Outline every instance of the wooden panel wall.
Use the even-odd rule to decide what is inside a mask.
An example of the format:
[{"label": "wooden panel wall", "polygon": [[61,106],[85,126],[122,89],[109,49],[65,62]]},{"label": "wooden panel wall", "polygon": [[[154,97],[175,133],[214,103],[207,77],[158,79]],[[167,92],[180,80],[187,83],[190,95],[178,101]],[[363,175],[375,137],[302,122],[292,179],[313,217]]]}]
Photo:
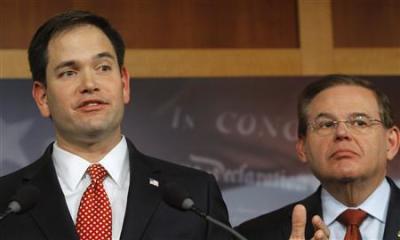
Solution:
[{"label": "wooden panel wall", "polygon": [[400,2],[396,0],[211,0],[121,0],[117,1],[101,0],[0,0],[0,78],[14,77],[19,78],[29,78],[29,71],[26,59],[26,48],[32,35],[38,26],[47,18],[61,11],[73,8],[90,10],[107,17],[120,31],[124,37],[128,47],[126,63],[133,76],[148,77],[221,76],[257,76],[318,75],[336,73],[387,75],[400,74],[400,29],[397,25],[400,21]]},{"label": "wooden panel wall", "polygon": [[334,0],[332,3],[334,38],[334,44],[336,48],[355,48],[368,47],[372,48],[381,47],[400,47],[400,0]]},{"label": "wooden panel wall", "polygon": [[2,0],[0,14],[6,21],[0,23],[0,31],[5,34],[0,39],[0,48],[27,48],[31,37],[39,26],[49,17],[67,9],[83,9],[95,12],[108,18],[122,34],[128,48],[138,49],[155,48],[159,49],[170,48],[299,48],[297,28],[297,15],[296,0],[181,0],[126,0],[122,1],[98,0],[75,1],[69,0],[58,1],[50,0]]},{"label": "wooden panel wall", "polygon": [[381,74],[383,75],[400,74],[400,1],[396,0],[332,0],[332,21],[334,36],[334,51],[333,58],[334,68],[342,72],[353,74],[359,74],[372,75]]}]

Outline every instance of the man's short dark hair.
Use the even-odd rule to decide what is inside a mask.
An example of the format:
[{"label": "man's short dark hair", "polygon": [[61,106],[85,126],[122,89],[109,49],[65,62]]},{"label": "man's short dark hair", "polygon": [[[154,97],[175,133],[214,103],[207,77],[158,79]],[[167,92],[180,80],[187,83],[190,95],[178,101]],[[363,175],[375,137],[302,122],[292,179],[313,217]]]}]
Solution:
[{"label": "man's short dark hair", "polygon": [[321,92],[329,88],[341,85],[356,86],[362,87],[372,91],[375,95],[379,108],[380,119],[383,123],[383,126],[388,129],[394,126],[394,118],[392,109],[389,98],[374,85],[371,81],[357,77],[345,75],[329,75],[317,81],[313,82],[306,87],[299,96],[297,109],[298,115],[298,137],[302,138],[306,137],[308,125],[308,107],[311,101]]},{"label": "man's short dark hair", "polygon": [[86,11],[71,10],[60,14],[53,17],[40,26],[31,41],[28,52],[29,62],[33,80],[46,84],[46,70],[48,62],[48,45],[51,39],[56,35],[66,30],[71,29],[79,25],[92,25],[98,27],[108,38],[111,42],[116,53],[118,62],[120,69],[124,63],[125,46],[122,38],[118,32],[112,27],[108,20],[102,17]]}]

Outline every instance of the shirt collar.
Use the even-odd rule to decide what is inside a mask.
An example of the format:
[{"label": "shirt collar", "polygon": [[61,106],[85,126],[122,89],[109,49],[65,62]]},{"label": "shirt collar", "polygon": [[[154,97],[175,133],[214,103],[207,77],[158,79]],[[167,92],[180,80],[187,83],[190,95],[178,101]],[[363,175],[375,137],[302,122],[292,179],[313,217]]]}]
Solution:
[{"label": "shirt collar", "polygon": [[105,155],[103,159],[98,162],[100,164],[106,169],[109,175],[118,186],[122,188],[123,181],[127,176],[129,172],[129,154],[125,137],[123,137],[120,142],[120,143],[115,146],[109,153]]},{"label": "shirt collar", "polygon": [[[354,207],[355,210],[359,208],[368,213],[368,215],[373,217],[380,221],[381,223],[385,223],[386,219],[385,218],[387,212],[390,194],[390,185],[385,178],[375,191],[362,203],[358,206]],[[324,222],[329,226],[333,223],[340,214],[349,208],[343,204],[335,199],[330,193],[323,188],[321,194],[322,205]]]},{"label": "shirt collar", "polygon": [[[91,164],[90,162],[78,156],[59,147],[56,141],[53,145],[53,150],[52,157],[58,178],[71,190],[75,190],[85,174],[87,169]],[[106,169],[111,179],[121,188],[124,179],[129,175],[129,156],[126,139],[122,137],[121,141],[97,163],[101,164]]]}]

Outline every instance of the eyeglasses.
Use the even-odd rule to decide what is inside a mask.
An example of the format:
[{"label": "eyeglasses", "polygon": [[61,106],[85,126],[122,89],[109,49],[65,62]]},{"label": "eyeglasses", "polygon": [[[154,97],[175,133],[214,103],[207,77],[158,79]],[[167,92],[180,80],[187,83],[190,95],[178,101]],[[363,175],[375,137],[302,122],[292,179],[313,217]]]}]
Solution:
[{"label": "eyeglasses", "polygon": [[322,136],[329,135],[334,133],[338,127],[340,123],[344,123],[346,125],[347,129],[354,133],[362,134],[367,133],[372,126],[382,124],[382,121],[377,119],[372,119],[367,116],[361,115],[354,116],[350,116],[347,120],[333,120],[328,118],[322,117],[324,118],[318,118],[312,122],[311,121],[308,125],[313,131]]}]

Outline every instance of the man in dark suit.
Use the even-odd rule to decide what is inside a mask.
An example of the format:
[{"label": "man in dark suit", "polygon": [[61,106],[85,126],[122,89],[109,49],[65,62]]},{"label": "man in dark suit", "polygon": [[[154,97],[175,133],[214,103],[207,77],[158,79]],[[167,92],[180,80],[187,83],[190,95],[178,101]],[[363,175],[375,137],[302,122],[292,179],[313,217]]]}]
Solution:
[{"label": "man in dark suit", "polygon": [[0,222],[0,240],[46,239],[50,240],[95,239],[144,239],[199,239],[230,239],[229,235],[190,212],[181,211],[171,207],[162,201],[161,189],[165,183],[174,182],[188,191],[198,207],[214,217],[228,224],[227,210],[216,182],[212,176],[206,173],[153,158],[140,153],[128,139],[121,134],[121,123],[125,106],[130,100],[129,74],[124,65],[124,43],[117,31],[102,17],[84,11],[69,11],[53,17],[39,28],[32,40],[29,49],[29,62],[34,82],[32,91],[33,97],[42,115],[51,119],[55,128],[56,141],[49,146],[42,157],[32,164],[14,173],[0,178],[0,210],[5,210],[12,196],[26,185],[33,186],[40,190],[40,194],[35,205],[24,212],[8,216]]},{"label": "man in dark suit", "polygon": [[389,99],[370,82],[362,79],[343,75],[332,75],[312,83],[305,88],[299,98],[298,109],[299,126],[298,131],[299,138],[296,147],[299,159],[309,165],[313,173],[322,184],[315,193],[303,200],[248,221],[238,226],[237,230],[250,239],[287,239],[291,231],[291,221],[293,208],[301,221],[307,221],[303,239],[311,239],[314,230],[311,223],[320,216],[330,231],[330,239],[375,239],[393,240],[399,238],[400,222],[400,190],[390,178],[386,177],[388,161],[392,160],[398,152],[400,139],[399,130],[395,125]]}]

